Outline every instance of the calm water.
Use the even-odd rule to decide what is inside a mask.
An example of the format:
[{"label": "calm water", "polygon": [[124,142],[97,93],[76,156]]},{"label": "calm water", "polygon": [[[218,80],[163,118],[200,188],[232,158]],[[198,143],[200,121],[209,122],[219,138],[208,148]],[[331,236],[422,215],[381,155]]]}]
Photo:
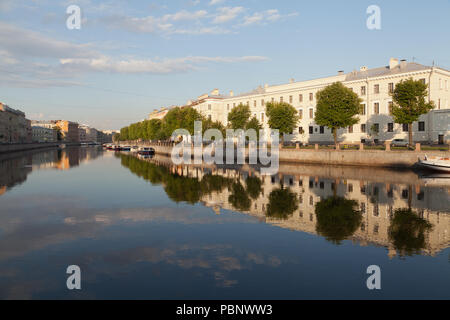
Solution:
[{"label": "calm water", "polygon": [[[450,176],[420,176],[412,171],[400,172],[369,169],[282,165],[279,176],[260,176],[257,168],[219,168],[208,166],[172,167],[168,158],[139,159],[131,154],[117,154],[94,148],[73,148],[62,151],[36,152],[0,161],[0,298],[43,299],[51,298],[200,299],[417,298],[450,298]],[[82,273],[82,290],[75,292],[66,289],[66,268],[70,265],[79,265]],[[380,265],[382,273],[382,291],[369,291],[366,286],[367,266]]]}]

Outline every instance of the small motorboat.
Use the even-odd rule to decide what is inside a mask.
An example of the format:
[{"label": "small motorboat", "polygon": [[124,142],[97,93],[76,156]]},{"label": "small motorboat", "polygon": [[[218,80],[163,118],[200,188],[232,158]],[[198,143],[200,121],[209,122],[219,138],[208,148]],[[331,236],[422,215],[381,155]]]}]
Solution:
[{"label": "small motorboat", "polygon": [[423,168],[430,169],[436,171],[446,172],[450,172],[450,158],[436,157],[431,157],[425,156],[425,157],[424,161],[419,159],[418,165]]},{"label": "small motorboat", "polygon": [[155,150],[152,148],[146,147],[142,147],[140,148],[139,149],[138,154],[141,155],[153,155],[155,154]]},{"label": "small motorboat", "polygon": [[120,151],[130,152],[131,151],[131,147],[129,146],[124,146],[120,148]]}]

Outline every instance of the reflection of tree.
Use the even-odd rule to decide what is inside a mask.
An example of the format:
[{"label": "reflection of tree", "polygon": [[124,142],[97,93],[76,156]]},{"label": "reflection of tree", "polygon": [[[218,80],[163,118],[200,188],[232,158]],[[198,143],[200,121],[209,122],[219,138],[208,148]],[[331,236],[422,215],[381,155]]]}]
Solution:
[{"label": "reflection of tree", "polygon": [[232,184],[231,190],[232,194],[230,195],[228,200],[233,207],[238,210],[242,211],[246,211],[250,210],[251,205],[251,201],[249,197],[247,192],[240,182],[237,182]]},{"label": "reflection of tree", "polygon": [[175,202],[187,202],[193,204],[198,203],[203,196],[215,192],[219,192],[231,184],[231,180],[223,177],[209,174],[204,176],[201,181],[195,178],[191,178],[172,173],[170,171],[167,167],[157,165],[153,163],[141,160],[133,156],[121,154],[120,156],[122,165],[138,176],[154,184],[162,184],[167,195]]},{"label": "reflection of tree", "polygon": [[294,211],[298,208],[297,201],[297,197],[296,193],[291,192],[289,188],[279,188],[272,191],[269,196],[269,203],[267,207],[267,213],[266,211],[267,216],[274,218],[283,220],[287,218],[294,213]]},{"label": "reflection of tree", "polygon": [[357,229],[361,225],[362,217],[361,212],[356,209],[358,205],[357,201],[347,199],[340,197],[331,197],[317,203],[315,210],[317,221],[316,229],[317,233],[323,236],[328,240],[336,244],[340,244],[342,240],[352,236]]},{"label": "reflection of tree", "polygon": [[259,196],[262,190],[262,184],[261,180],[257,177],[248,177],[246,181],[246,189],[250,197],[255,200],[258,199]]},{"label": "reflection of tree", "polygon": [[388,231],[389,237],[394,246],[399,252],[400,255],[407,255],[420,254],[420,251],[426,247],[425,233],[432,230],[432,225],[424,219],[419,217],[415,212],[410,209],[397,209],[394,213],[392,221]]}]

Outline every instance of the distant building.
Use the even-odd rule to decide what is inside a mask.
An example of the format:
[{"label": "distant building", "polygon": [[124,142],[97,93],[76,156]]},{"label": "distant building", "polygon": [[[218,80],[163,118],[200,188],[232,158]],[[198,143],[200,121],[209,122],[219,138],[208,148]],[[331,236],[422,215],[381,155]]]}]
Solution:
[{"label": "distant building", "polygon": [[73,122],[65,120],[58,120],[56,121],[56,125],[61,131],[63,140],[67,142],[79,142],[79,136],[78,123]]},{"label": "distant building", "polygon": [[55,129],[49,128],[42,126],[37,125],[33,125],[32,128],[32,141],[35,142],[42,143],[57,142],[57,132]]},{"label": "distant building", "polygon": [[80,127],[78,128],[79,136],[79,142],[81,143],[85,143],[87,142],[86,137],[86,131],[85,127]]},{"label": "distant building", "polygon": [[0,143],[30,143],[32,139],[32,133],[31,124],[30,120],[26,119],[25,115],[22,111],[18,110],[12,108],[7,105],[0,102]]},{"label": "distant building", "polygon": [[148,120],[154,120],[152,119],[162,120],[167,114],[171,109],[175,108],[175,106],[171,106],[173,107],[162,107],[162,108],[158,110],[154,110],[153,112],[149,114]]}]

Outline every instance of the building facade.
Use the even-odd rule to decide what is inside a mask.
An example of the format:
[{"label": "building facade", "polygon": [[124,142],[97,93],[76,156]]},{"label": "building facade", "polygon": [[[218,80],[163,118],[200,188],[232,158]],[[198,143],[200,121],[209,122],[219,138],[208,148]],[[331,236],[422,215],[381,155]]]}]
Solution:
[{"label": "building facade", "polygon": [[[435,143],[450,143],[450,71],[436,67],[431,67],[392,58],[387,66],[371,69],[362,66],[358,71],[347,73],[339,71],[337,75],[313,80],[296,82],[292,78],[289,83],[271,86],[267,85],[261,86],[249,93],[235,95],[232,91],[227,95],[221,95],[217,89],[208,94],[199,97],[194,101],[189,101],[186,106],[195,108],[205,116],[215,121],[228,125],[227,117],[232,108],[240,104],[248,105],[251,111],[251,115],[257,118],[263,125],[264,129],[269,130],[266,109],[266,102],[287,102],[297,109],[300,119],[296,129],[289,138],[293,141],[298,141],[306,143],[318,143],[333,142],[332,131],[315,123],[314,119],[316,111],[316,92],[335,82],[341,82],[358,94],[363,101],[363,110],[358,124],[348,128],[338,130],[338,140],[342,142],[387,141],[395,139],[407,139],[407,126],[396,124],[391,115],[392,99],[391,95],[397,83],[410,78],[422,81],[428,85],[429,100],[434,101],[436,108],[429,113],[420,117],[419,121],[413,124],[413,138],[416,142]],[[157,113],[152,115],[157,118]]]},{"label": "building facade", "polygon": [[55,124],[61,131],[63,140],[67,142],[75,142],[75,143],[79,142],[79,127],[78,123],[73,122],[65,120],[56,120]]},{"label": "building facade", "polygon": [[25,115],[22,111],[18,110],[12,108],[7,105],[0,102],[0,143],[30,143],[32,139],[32,133],[31,124],[30,120],[26,119]]},{"label": "building facade", "polygon": [[57,142],[57,131],[52,128],[44,127],[46,126],[33,125],[32,128],[32,140],[33,142],[42,143],[46,143]]}]

